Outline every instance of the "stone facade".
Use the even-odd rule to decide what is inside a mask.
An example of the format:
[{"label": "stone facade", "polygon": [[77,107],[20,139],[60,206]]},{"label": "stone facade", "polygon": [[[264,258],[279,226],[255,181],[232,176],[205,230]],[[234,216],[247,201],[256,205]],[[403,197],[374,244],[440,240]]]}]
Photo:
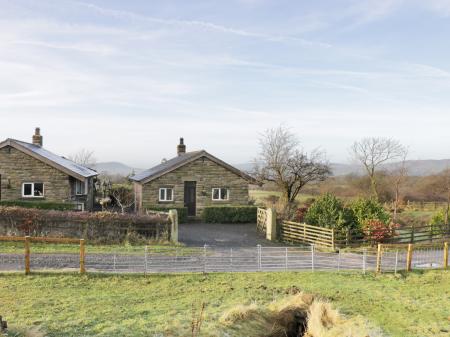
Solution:
[{"label": "stone facade", "polygon": [[[144,209],[154,207],[184,207],[184,182],[189,181],[196,181],[196,215],[200,216],[204,207],[209,206],[237,206],[248,205],[249,198],[248,193],[248,181],[239,175],[205,157],[201,157],[161,176],[145,184],[135,183],[136,200],[138,207]],[[228,200],[218,201],[212,200],[212,188],[226,188],[230,191]],[[164,187],[169,187],[173,188],[174,197],[172,202],[165,202],[159,201],[159,189]]]},{"label": "stone facade", "polygon": [[[54,202],[65,202],[71,200],[75,200],[74,194],[74,179],[65,173],[25,153],[11,146],[0,148],[0,173],[1,177],[0,184],[0,200],[42,200]],[[34,183],[44,183],[44,197],[40,198],[22,198],[22,184],[27,182]],[[86,209],[91,209],[93,201],[91,195],[81,197]],[[88,190],[92,192],[93,186],[93,178],[87,180]]]}]

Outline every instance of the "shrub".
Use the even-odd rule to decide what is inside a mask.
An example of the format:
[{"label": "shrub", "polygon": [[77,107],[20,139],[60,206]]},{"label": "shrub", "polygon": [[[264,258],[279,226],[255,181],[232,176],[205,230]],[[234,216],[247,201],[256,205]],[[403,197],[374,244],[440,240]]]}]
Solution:
[{"label": "shrub", "polygon": [[379,202],[374,199],[360,198],[350,203],[349,207],[352,211],[355,217],[358,224],[362,227],[366,225],[368,221],[373,220],[379,220],[385,224],[389,224],[391,219],[389,214]]},{"label": "shrub", "polygon": [[256,223],[257,213],[257,207],[251,206],[223,206],[221,207],[205,207],[202,214],[202,220],[207,223]]},{"label": "shrub", "polygon": [[13,200],[9,201],[3,200],[5,201],[0,201],[0,206],[11,207],[15,206],[25,208],[31,208],[47,210],[52,210],[69,211],[74,210],[75,207],[74,204],[70,203],[41,201],[33,201],[17,200]]},{"label": "shrub", "polygon": [[305,222],[308,224],[321,227],[339,229],[355,227],[355,220],[353,214],[349,209],[345,208],[341,201],[333,195],[327,193],[316,200],[309,208],[304,218]]},{"label": "shrub", "polygon": [[431,219],[431,225],[441,225],[445,224],[445,214],[444,210],[440,210],[440,211],[434,214]]},{"label": "shrub", "polygon": [[391,223],[386,224],[385,222],[378,220],[368,220],[364,226],[364,230],[365,238],[372,242],[382,242],[386,240],[395,236],[396,234],[396,230],[400,225]]},{"label": "shrub", "polygon": [[187,218],[187,208],[185,207],[171,207],[155,206],[151,206],[147,208],[147,210],[152,211],[168,212],[172,209],[177,210],[178,216],[178,222],[181,223],[186,223],[188,219]]}]

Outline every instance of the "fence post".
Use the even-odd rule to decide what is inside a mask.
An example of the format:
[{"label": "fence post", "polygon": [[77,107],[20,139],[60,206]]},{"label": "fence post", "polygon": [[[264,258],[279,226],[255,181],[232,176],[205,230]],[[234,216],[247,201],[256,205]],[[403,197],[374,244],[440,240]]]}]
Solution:
[{"label": "fence post", "polygon": [[285,247],[285,271],[287,271],[288,267],[288,247]]},{"label": "fence post", "polygon": [[444,245],[444,259],[443,268],[446,269],[448,268],[448,259],[449,251],[448,242],[445,242]]},{"label": "fence post", "polygon": [[367,273],[366,272],[366,249],[364,249],[363,252],[363,274]]},{"label": "fence post", "polygon": [[204,243],[203,252],[204,250],[203,255],[203,273],[206,273],[206,259],[207,253],[206,255],[207,245],[205,244]]},{"label": "fence post", "polygon": [[415,230],[415,226],[413,224],[411,227],[411,232],[410,243],[414,243]]},{"label": "fence post", "polygon": [[80,239],[80,273],[83,274],[86,272],[85,265],[85,241],[84,239]]},{"label": "fence post", "polygon": [[171,224],[170,223],[171,229],[170,241],[174,243],[178,243],[178,214],[177,210],[173,209],[172,209],[170,210],[169,211],[169,217]]},{"label": "fence post", "polygon": [[379,273],[381,272],[381,268],[382,250],[382,244],[378,244],[377,255],[376,268],[376,272]]},{"label": "fence post", "polygon": [[314,263],[315,263],[314,258],[315,251],[314,244],[311,244],[311,264],[312,270],[313,272],[315,268]]},{"label": "fence post", "polygon": [[25,236],[25,243],[24,241],[25,249],[25,273],[27,276],[30,272],[30,236]]},{"label": "fence post", "polygon": [[406,270],[407,272],[411,271],[412,261],[413,250],[413,246],[412,244],[408,244],[407,259],[406,266]]},{"label": "fence post", "polygon": [[261,246],[259,243],[257,246],[257,261],[258,271],[261,271]]},{"label": "fence post", "polygon": [[394,273],[397,274],[398,264],[398,255],[399,251],[397,250],[396,249],[395,262]]},{"label": "fence post", "polygon": [[144,254],[145,254],[144,269],[145,267],[144,274],[145,275],[146,275],[148,268],[148,244],[147,246],[146,244]]},{"label": "fence post", "polygon": [[273,208],[268,208],[266,211],[266,239],[270,240],[271,241],[275,241],[277,238],[277,229],[276,210]]},{"label": "fence post", "polygon": [[332,239],[332,249],[334,252],[335,248],[335,232],[333,227],[331,234],[332,234],[331,241]]},{"label": "fence post", "polygon": [[350,228],[347,228],[346,231],[346,247],[348,247],[350,243]]},{"label": "fence post", "polygon": [[338,272],[340,271],[341,257],[341,249],[339,249],[338,254],[338,267],[337,265]]}]

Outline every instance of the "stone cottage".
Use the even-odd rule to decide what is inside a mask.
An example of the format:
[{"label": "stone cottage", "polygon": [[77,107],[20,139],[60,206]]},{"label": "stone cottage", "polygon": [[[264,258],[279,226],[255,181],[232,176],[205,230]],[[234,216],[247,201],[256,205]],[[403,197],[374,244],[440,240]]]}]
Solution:
[{"label": "stone cottage", "polygon": [[7,139],[0,143],[0,200],[14,201],[19,200],[57,202],[70,202],[75,204],[79,209],[92,210],[94,202],[94,182],[97,172],[51,152],[43,148],[43,138],[38,127],[32,138],[32,144],[14,139]]},{"label": "stone cottage", "polygon": [[186,147],[182,137],[177,148],[177,156],[169,160],[165,160],[160,164],[130,178],[134,182],[135,204],[137,210],[156,208],[187,207],[188,216],[200,216],[204,206],[233,206],[248,205],[249,198],[248,187],[250,183],[255,183],[253,178],[236,168],[215,157],[204,150],[190,152],[186,152]]}]

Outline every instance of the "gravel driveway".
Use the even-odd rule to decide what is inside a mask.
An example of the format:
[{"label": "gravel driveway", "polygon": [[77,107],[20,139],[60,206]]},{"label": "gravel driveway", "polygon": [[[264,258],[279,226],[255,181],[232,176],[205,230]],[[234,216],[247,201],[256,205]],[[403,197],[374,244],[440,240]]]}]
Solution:
[{"label": "gravel driveway", "polygon": [[232,247],[254,247],[259,244],[265,246],[285,246],[281,243],[274,243],[265,239],[264,235],[256,231],[256,224],[216,224],[194,223],[188,224],[179,224],[179,241],[188,246],[200,247],[206,244],[211,246]]}]

